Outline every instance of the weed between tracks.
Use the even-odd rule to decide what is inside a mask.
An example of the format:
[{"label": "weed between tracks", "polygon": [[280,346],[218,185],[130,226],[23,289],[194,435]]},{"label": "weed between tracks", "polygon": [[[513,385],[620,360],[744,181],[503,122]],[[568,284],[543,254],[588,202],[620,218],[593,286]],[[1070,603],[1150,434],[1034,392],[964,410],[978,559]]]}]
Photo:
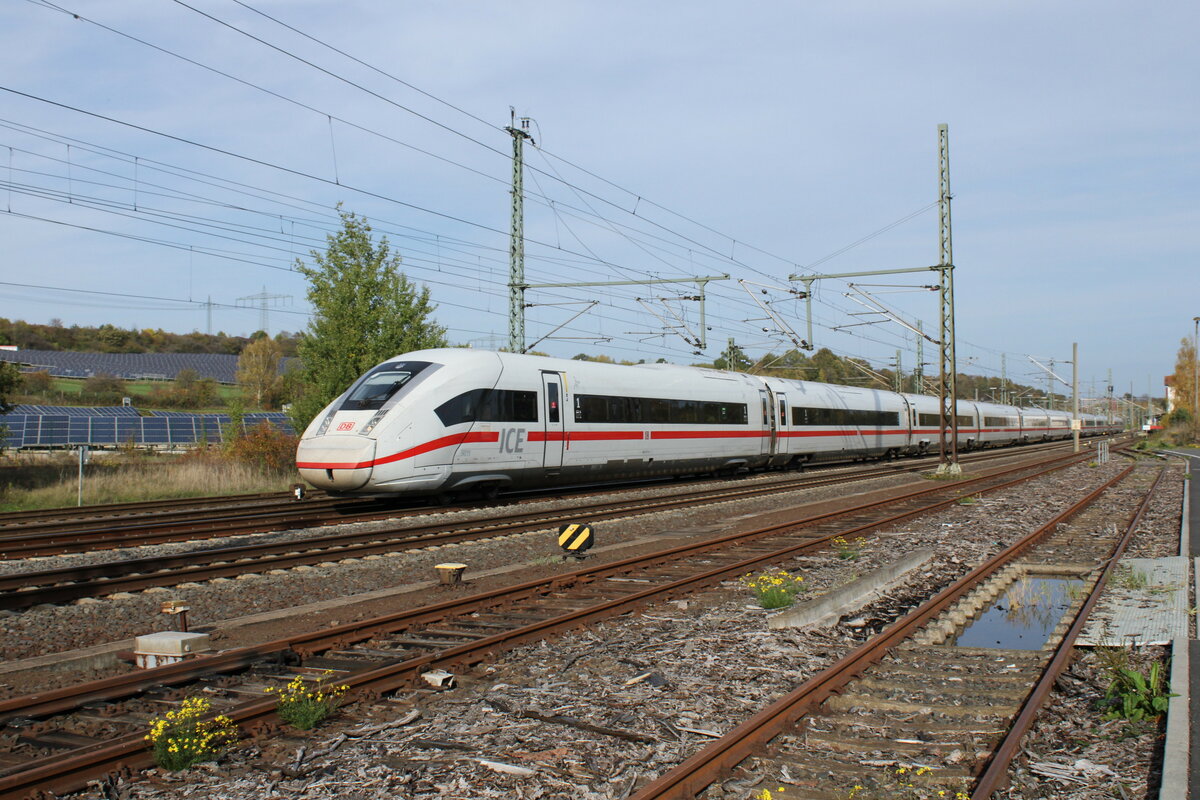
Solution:
[{"label": "weed between tracks", "polygon": [[866,537],[860,536],[848,541],[844,536],[836,536],[831,541],[839,559],[850,561],[857,561],[861,556],[862,550],[867,542]]},{"label": "weed between tracks", "polygon": [[938,785],[933,777],[934,770],[926,766],[908,765],[898,764],[864,780],[863,784],[856,784],[840,796],[846,800],[932,800],[969,800],[969,794]]},{"label": "weed between tracks", "polygon": [[150,722],[150,732],[144,738],[150,742],[156,761],[160,767],[172,771],[180,771],[201,762],[213,760],[227,750],[237,740],[237,726],[229,717],[221,715],[211,719],[204,719],[211,709],[211,703],[206,698],[192,697],[184,700],[180,708]]},{"label": "weed between tracks", "polygon": [[773,571],[766,571],[757,576],[742,576],[741,582],[756,593],[760,607],[766,609],[773,609],[786,607],[792,604],[796,595],[803,591],[803,577],[791,574],[781,569]]},{"label": "weed between tracks", "polygon": [[1136,726],[1142,723],[1154,722],[1167,711],[1170,698],[1176,696],[1168,691],[1165,685],[1166,671],[1162,662],[1151,663],[1148,673],[1144,673],[1129,664],[1129,652],[1124,647],[1098,647],[1095,652],[1110,681],[1104,700],[1106,710],[1103,715],[1105,720],[1124,719]]},{"label": "weed between tracks", "polygon": [[298,675],[284,687],[270,687],[265,691],[276,695],[276,712],[283,721],[301,730],[308,730],[314,727],[337,709],[349,687],[345,685],[332,685],[334,673],[330,670],[322,674],[315,684],[311,684]]}]

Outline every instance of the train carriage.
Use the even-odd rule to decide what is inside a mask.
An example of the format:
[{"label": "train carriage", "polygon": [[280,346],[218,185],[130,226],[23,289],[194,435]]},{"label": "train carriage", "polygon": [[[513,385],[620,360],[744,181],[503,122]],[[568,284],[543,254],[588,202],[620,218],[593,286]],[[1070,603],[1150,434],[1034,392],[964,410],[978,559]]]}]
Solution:
[{"label": "train carriage", "polygon": [[[297,449],[297,466],[307,482],[337,494],[426,494],[471,490],[489,494],[503,488],[793,466],[816,460],[842,460],[919,453],[938,449],[939,401],[932,397],[663,364],[628,366],[466,349],[439,349],[404,354],[372,368],[316,417],[304,433]],[[958,401],[959,449],[1070,436],[1070,414]],[[1111,428],[1098,420],[1084,429],[1100,433]]]},{"label": "train carriage", "polygon": [[984,447],[991,447],[1008,445],[1018,440],[1021,432],[1020,423],[1020,411],[1018,407],[999,404],[983,403],[977,403],[980,415],[980,425],[978,439],[979,444]]},{"label": "train carriage", "polygon": [[800,463],[808,461],[882,456],[907,452],[910,448],[911,434],[908,423],[910,403],[904,396],[892,392],[766,377],[761,380],[773,396],[776,419],[774,434],[775,445],[772,463],[779,465]]}]

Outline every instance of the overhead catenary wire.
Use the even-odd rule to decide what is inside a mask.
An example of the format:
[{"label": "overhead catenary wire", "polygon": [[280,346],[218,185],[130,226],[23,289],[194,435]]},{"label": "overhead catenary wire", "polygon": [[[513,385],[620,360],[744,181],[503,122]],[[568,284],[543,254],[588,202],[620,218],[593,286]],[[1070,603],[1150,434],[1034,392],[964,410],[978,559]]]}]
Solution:
[{"label": "overhead catenary wire", "polygon": [[[642,196],[620,186],[614,182],[610,181],[601,177],[595,173],[585,170],[574,163],[550,153],[546,154],[573,168],[582,170],[586,173],[597,179],[601,180],[610,185],[623,191],[628,193],[633,200],[632,209],[615,204],[612,201],[605,199],[604,202],[613,207],[621,209],[624,213],[631,213],[636,219],[645,219],[642,215],[638,213],[639,208],[646,206],[654,206],[685,220],[692,224],[698,225],[707,230],[715,235],[725,236],[730,241],[736,241],[739,247],[746,247],[751,250],[759,252],[766,253],[767,251],[760,250],[740,240],[722,233],[711,226],[705,226],[695,220],[672,211],[659,204],[644,198]],[[705,245],[703,248],[697,248],[697,253],[713,259],[728,263],[732,263],[740,265],[749,270],[759,272],[759,274],[766,274],[756,267],[731,258],[731,257],[719,252],[713,247]],[[627,234],[611,230],[612,226],[606,223],[596,223],[589,221],[589,224],[594,224],[601,228],[609,227],[611,232],[625,237],[627,241],[639,247],[643,245],[637,244],[638,240],[631,234]],[[551,257],[541,256],[531,253],[529,257],[531,261],[541,258],[545,259],[546,263],[569,263],[569,261],[558,257]],[[575,252],[574,255],[581,259],[580,264],[586,264],[593,263],[592,259],[597,257],[593,254],[587,254]],[[556,213],[556,219],[563,206],[560,200],[549,200],[548,201],[556,204],[552,208]],[[797,260],[774,255],[768,254],[786,264],[795,264]],[[563,253],[563,248],[555,248],[555,246],[545,242],[538,242],[540,246],[545,247],[550,250],[556,250]],[[610,263],[610,259],[597,259],[599,263],[603,264],[611,268],[616,269],[615,262]],[[409,88],[414,89],[440,102],[444,102],[435,96],[418,89],[410,84],[408,84]],[[565,186],[573,186],[564,176],[559,175],[555,178]],[[488,125],[493,128],[496,128],[482,118],[469,114],[469,112],[464,112],[478,121]],[[600,214],[596,213],[596,209],[589,207],[590,214],[596,218],[603,220],[603,218]],[[261,13],[244,3],[238,3],[238,4],[257,13]],[[496,228],[485,226],[485,230],[490,233],[496,233]],[[870,236],[868,236],[849,246],[855,246],[861,242],[869,240]],[[473,247],[488,247],[485,245],[481,245],[477,243],[472,243],[469,245],[463,245]],[[501,248],[491,247],[489,251],[496,252],[502,252]],[[719,296],[721,293],[719,289],[713,292],[714,297]],[[825,258],[831,257],[849,248],[846,248]],[[446,104],[461,112],[463,110],[455,107],[451,104]],[[906,220],[902,219],[895,223],[889,228]],[[339,51],[343,55],[353,58],[343,51]],[[715,315],[711,318],[717,320],[722,318]],[[370,66],[366,62],[358,61],[365,66]],[[186,3],[180,3],[180,5],[190,8]],[[648,235],[644,230],[640,235],[644,236]],[[589,213],[580,210],[581,215]],[[822,262],[819,260],[811,264],[818,264]],[[577,239],[581,238],[577,234],[573,233]],[[590,245],[587,249],[594,250]],[[301,33],[296,28],[294,32]],[[588,192],[588,196],[594,196],[594,195]],[[439,234],[429,234],[436,237]],[[587,267],[579,267],[583,270]],[[661,228],[665,231],[669,229]],[[728,301],[727,296],[724,300]],[[551,170],[553,173],[557,170]],[[655,273],[646,273],[650,275]],[[459,222],[464,223],[461,219]],[[389,76],[396,80],[393,76]],[[674,235],[674,231],[670,231]],[[919,211],[913,213],[920,213]],[[467,222],[464,224],[471,224]]]}]

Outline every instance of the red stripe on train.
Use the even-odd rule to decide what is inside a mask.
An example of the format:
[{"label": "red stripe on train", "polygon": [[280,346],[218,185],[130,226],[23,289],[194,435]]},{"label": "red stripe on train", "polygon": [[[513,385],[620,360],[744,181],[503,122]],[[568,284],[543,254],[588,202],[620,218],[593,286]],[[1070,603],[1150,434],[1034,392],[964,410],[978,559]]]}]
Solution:
[{"label": "red stripe on train", "polygon": [[297,468],[322,469],[360,469],[394,462],[436,450],[465,443],[482,442],[496,442],[500,439],[498,432],[473,432],[469,433],[454,434],[430,441],[404,451],[369,461],[348,463],[297,462]]}]

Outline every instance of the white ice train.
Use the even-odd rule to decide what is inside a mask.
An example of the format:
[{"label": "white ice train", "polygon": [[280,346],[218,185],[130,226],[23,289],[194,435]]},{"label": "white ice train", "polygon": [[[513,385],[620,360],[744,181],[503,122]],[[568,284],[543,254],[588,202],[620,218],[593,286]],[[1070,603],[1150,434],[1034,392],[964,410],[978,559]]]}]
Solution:
[{"label": "white ice train", "polygon": [[[933,397],[663,364],[627,366],[466,349],[431,349],[397,356],[366,373],[313,420],[299,443],[296,463],[303,478],[314,486],[338,494],[374,495],[450,493],[634,478],[796,466],[819,460],[843,460],[923,453],[938,448],[938,400]],[[1070,437],[1070,413],[960,400],[957,406],[959,448],[970,449]],[[1123,423],[1083,414],[1084,436],[1120,431]]]}]

